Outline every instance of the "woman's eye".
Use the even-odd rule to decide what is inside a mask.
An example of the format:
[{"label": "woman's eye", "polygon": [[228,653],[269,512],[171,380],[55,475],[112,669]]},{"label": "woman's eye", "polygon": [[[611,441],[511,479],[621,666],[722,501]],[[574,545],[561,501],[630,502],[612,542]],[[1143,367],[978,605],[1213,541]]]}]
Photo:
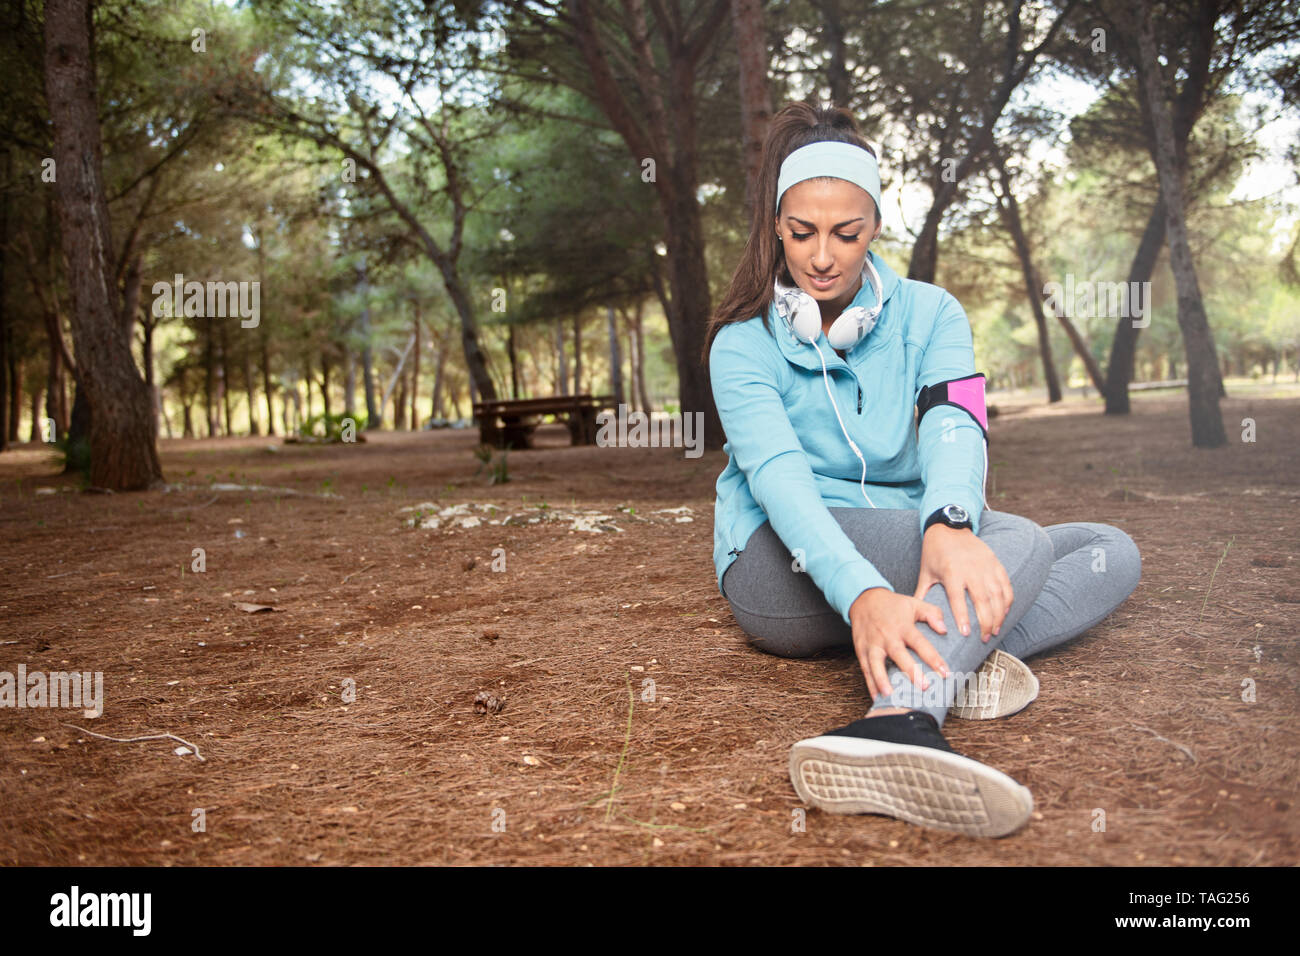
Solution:
[{"label": "woman's eye", "polygon": [[[813,234],[811,232],[803,233],[791,232],[791,238],[798,241],[805,240]],[[858,240],[860,233],[851,236],[847,236],[840,234],[836,234],[836,238],[846,242],[855,242]]]}]

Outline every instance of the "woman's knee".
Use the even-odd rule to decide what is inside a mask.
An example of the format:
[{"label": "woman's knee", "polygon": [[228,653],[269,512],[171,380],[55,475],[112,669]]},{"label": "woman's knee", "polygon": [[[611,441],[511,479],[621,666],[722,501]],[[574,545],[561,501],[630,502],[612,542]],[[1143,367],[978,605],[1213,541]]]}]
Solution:
[{"label": "woman's knee", "polygon": [[1141,578],[1141,556],[1137,545],[1129,535],[1118,527],[1097,523],[1083,523],[1096,535],[1091,550],[1093,572],[1106,574],[1118,593],[1120,601],[1133,592]]},{"label": "woman's knee", "polygon": [[1017,515],[999,512],[986,512],[979,536],[986,541],[998,557],[1017,591],[1024,587],[1036,593],[1046,581],[1055,557],[1051,539],[1042,527],[1030,519]]}]

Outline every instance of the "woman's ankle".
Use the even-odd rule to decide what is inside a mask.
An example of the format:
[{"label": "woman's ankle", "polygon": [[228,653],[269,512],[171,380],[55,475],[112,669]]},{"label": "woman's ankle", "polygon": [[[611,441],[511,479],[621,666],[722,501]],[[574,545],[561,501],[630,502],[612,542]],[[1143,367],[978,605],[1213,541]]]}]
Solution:
[{"label": "woman's ankle", "polygon": [[915,708],[891,707],[883,708],[873,709],[866,714],[866,718],[902,714],[910,712]]}]

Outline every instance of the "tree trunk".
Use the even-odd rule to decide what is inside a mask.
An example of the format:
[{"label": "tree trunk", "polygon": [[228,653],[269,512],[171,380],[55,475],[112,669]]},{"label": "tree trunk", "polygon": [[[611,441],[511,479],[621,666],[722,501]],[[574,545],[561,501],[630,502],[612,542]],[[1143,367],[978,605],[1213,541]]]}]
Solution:
[{"label": "tree trunk", "polygon": [[242,353],[243,375],[247,400],[249,423],[249,435],[254,436],[260,435],[260,427],[256,412],[255,387],[255,381],[253,373],[251,351],[245,344]]},{"label": "tree trunk", "polygon": [[163,482],[155,441],[150,396],[121,332],[121,317],[111,275],[112,240],[102,173],[102,154],[93,58],[92,15],[89,0],[46,0],[44,17],[46,99],[52,126],[61,237],[72,296],[72,327],[80,375],[93,411],[90,426],[90,484],[119,491],[149,488]]},{"label": "tree trunk", "polygon": [[[847,31],[839,2],[828,3],[823,0],[812,0],[812,6],[819,11],[821,18],[821,45],[825,52],[824,74],[832,105],[848,107],[853,93],[853,82],[847,67],[851,55],[846,42]],[[862,15],[856,8],[852,13]]]},{"label": "tree trunk", "polygon": [[18,441],[19,422],[21,411],[21,397],[22,363],[17,361],[15,353],[12,347],[7,347],[7,352],[9,387],[8,398],[9,413],[6,438],[9,443]]},{"label": "tree trunk", "polygon": [[204,403],[208,429],[208,438],[217,436],[218,426],[217,407],[215,402],[216,392],[215,348],[212,317],[205,315],[203,325],[205,342],[204,347]]},{"label": "tree trunk", "polygon": [[497,398],[497,391],[487,368],[486,358],[479,340],[478,329],[473,310],[454,263],[448,260],[439,263],[443,271],[444,285],[460,319],[461,342],[470,380],[474,386],[473,393],[481,396],[480,400],[492,400]]},{"label": "tree trunk", "polygon": [[1008,172],[1001,154],[995,154],[995,176],[1001,187],[999,204],[1003,219],[1011,235],[1021,267],[1029,301],[1037,328],[1040,355],[1047,387],[1049,403],[1059,402],[1062,396],[1060,383],[1054,363],[1048,326],[1042,304],[1042,286],[1033,263],[1031,253]]},{"label": "tree trunk", "polygon": [[155,379],[155,369],[153,353],[153,340],[156,323],[150,316],[142,322],[142,357],[145,382],[149,392],[152,427],[156,438],[159,432],[159,425],[158,421],[160,408],[159,393]]},{"label": "tree trunk", "polygon": [[[11,358],[6,276],[6,269],[9,251],[9,213],[12,195],[10,190],[2,190],[0,194],[0,453],[7,449],[9,441],[9,433],[8,378]],[[12,150],[6,149],[4,153],[5,159],[4,177],[6,182],[12,181]]]},{"label": "tree trunk", "polygon": [[30,395],[30,417],[31,421],[28,441],[34,444],[43,442],[45,438],[40,411],[42,392],[41,388],[35,388]]},{"label": "tree trunk", "polygon": [[704,332],[710,309],[710,294],[693,165],[690,170],[681,174],[688,179],[677,187],[669,204],[668,231],[670,250],[677,245],[677,253],[670,254],[671,300],[668,321],[677,367],[681,411],[683,415],[699,412],[703,415],[703,447],[710,449],[720,448],[725,439],[710,385],[707,366],[700,360],[704,344]]},{"label": "tree trunk", "polygon": [[418,391],[420,371],[420,363],[422,346],[421,335],[422,320],[420,303],[418,299],[413,300],[414,314],[414,333],[415,339],[410,391],[410,421],[412,430],[420,430],[420,423],[418,411]]},{"label": "tree trunk", "polygon": [[611,380],[611,389],[616,406],[624,403],[624,391],[622,361],[619,339],[617,317],[613,305],[607,305],[607,316],[610,356]]},{"label": "tree trunk", "polygon": [[762,156],[762,147],[771,116],[771,101],[768,86],[769,63],[763,21],[761,0],[730,0],[738,57],[742,136],[742,159],[746,172],[744,222],[751,221]]},{"label": "tree trunk", "polygon": [[59,344],[61,317],[47,310],[44,317],[47,336],[47,346],[48,356],[46,386],[46,416],[53,421],[56,434],[66,435],[68,425],[66,395],[66,380],[61,348]]},{"label": "tree trunk", "polygon": [[645,375],[645,359],[643,325],[643,302],[638,298],[633,325],[633,342],[636,354],[635,373],[635,383],[641,410],[648,414],[652,411],[652,405],[648,397]]},{"label": "tree trunk", "polygon": [[[267,436],[276,436],[272,385],[269,366],[269,348],[266,327],[259,325],[260,367],[267,412]],[[257,252],[259,289],[265,287],[265,270],[264,231],[259,220],[257,228]],[[250,397],[250,411],[252,406]]]},{"label": "tree trunk", "polygon": [[160,417],[166,430],[166,436],[169,440],[173,438],[173,429],[163,399],[163,390],[155,386],[153,390],[154,405],[155,427],[157,429],[156,421]]},{"label": "tree trunk", "polygon": [[274,426],[275,420],[273,402],[273,389],[270,371],[269,348],[267,337],[264,330],[260,338],[261,352],[261,371],[268,418],[267,435],[273,436],[277,433]]},{"label": "tree trunk", "polygon": [[[653,182],[663,216],[664,237],[668,248],[671,300],[665,298],[670,333],[676,360],[682,414],[702,413],[704,447],[721,448],[724,438],[709,383],[707,366],[700,360],[711,301],[698,198],[696,112],[697,64],[731,9],[719,0],[696,17],[692,28],[656,17],[656,28],[664,34],[667,57],[662,66],[657,63],[649,41],[649,20],[641,0],[627,0],[624,6],[631,55],[614,59],[605,55],[596,14],[588,0],[572,0],[568,9],[578,47],[587,68],[593,96],[638,163],[646,157],[659,157]],[[620,80],[640,87],[642,109],[628,101],[620,88]],[[622,78],[614,69],[630,63]]]},{"label": "tree trunk", "polygon": [[1185,171],[1178,159],[1173,129],[1165,97],[1152,29],[1149,0],[1140,0],[1138,35],[1141,63],[1139,78],[1151,117],[1156,144],[1157,169],[1167,209],[1166,226],[1169,242],[1171,264],[1178,292],[1178,319],[1183,335],[1188,371],[1189,412],[1193,445],[1197,447],[1220,447],[1227,442],[1219,403],[1221,382],[1216,380],[1214,340],[1205,312],[1186,230],[1183,180]]},{"label": "tree trunk", "polygon": [[351,348],[345,346],[344,351],[344,416],[355,418],[356,358]]},{"label": "tree trunk", "polygon": [[225,435],[234,436],[230,390],[230,370],[227,322],[221,321],[218,327],[220,331],[220,356],[218,368],[219,375],[218,384],[220,392],[221,404],[224,414]]},{"label": "tree trunk", "polygon": [[[1136,348],[1141,326],[1134,324],[1138,317],[1124,316],[1118,320],[1112,344],[1104,390],[1106,415],[1130,414],[1128,386],[1134,379]],[[1133,288],[1132,282],[1149,282],[1154,271],[1165,236],[1167,212],[1162,193],[1152,209],[1138,247],[1130,266],[1127,288]]]},{"label": "tree trunk", "polygon": [[576,313],[573,320],[574,334],[574,356],[573,395],[583,394],[582,383],[583,362],[582,357],[582,318],[581,313]]},{"label": "tree trunk", "polygon": [[134,345],[134,327],[137,317],[141,279],[142,253],[132,254],[124,279],[121,318],[121,327],[129,351]]},{"label": "tree trunk", "polygon": [[323,414],[328,418],[331,413],[329,390],[330,364],[326,353],[322,351],[321,360],[321,390]]},{"label": "tree trunk", "polygon": [[358,268],[359,276],[359,287],[362,298],[362,309],[360,318],[361,332],[363,344],[362,351],[363,379],[367,412],[367,430],[382,428],[382,407],[377,404],[376,386],[373,361],[371,321],[369,303],[369,283],[366,263],[363,257]]},{"label": "tree trunk", "polygon": [[437,357],[435,365],[435,373],[430,404],[431,418],[444,419],[443,406],[444,373],[447,354],[447,350],[440,340],[435,339],[437,346]]},{"label": "tree trunk", "polygon": [[303,364],[303,373],[302,377],[305,395],[306,416],[306,420],[310,421],[313,416],[312,389],[312,369],[309,358],[304,357]]},{"label": "tree trunk", "polygon": [[[69,448],[77,441],[89,445],[91,438],[91,429],[93,416],[90,403],[86,396],[86,390],[80,370],[73,368],[74,396],[70,418],[68,437]],[[70,458],[65,463],[64,474],[72,473],[76,470]]]},{"label": "tree trunk", "polygon": [[557,318],[555,324],[556,385],[555,390],[556,395],[568,395],[568,379],[563,322]]},{"label": "tree trunk", "polygon": [[516,345],[516,327],[512,322],[507,328],[507,350],[510,369],[511,387],[512,398],[518,400],[521,396],[521,391],[518,355]]}]

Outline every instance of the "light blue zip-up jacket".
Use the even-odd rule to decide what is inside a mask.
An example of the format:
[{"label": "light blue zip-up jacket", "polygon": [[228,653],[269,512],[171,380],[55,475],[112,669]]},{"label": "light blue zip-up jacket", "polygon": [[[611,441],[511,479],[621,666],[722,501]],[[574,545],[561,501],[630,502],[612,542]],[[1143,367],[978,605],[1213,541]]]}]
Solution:
[{"label": "light blue zip-up jacket", "polygon": [[[845,439],[824,384],[821,361],[812,345],[799,341],[773,307],[769,308],[770,333],[759,316],[722,327],[711,346],[709,364],[714,398],[727,439],[728,464],[716,482],[714,560],[720,591],[725,573],[753,533],[766,520],[801,565],[847,624],[850,606],[865,589],[891,586],[868,559],[862,556],[829,512],[828,507],[869,507],[859,485],[863,467]],[[868,252],[881,278],[884,305],[873,330],[841,359],[820,332],[818,340],[843,422],[867,461],[867,493],[877,508],[918,510],[918,528],[930,514],[948,504],[959,504],[969,513],[978,534],[984,505],[985,448],[982,428],[966,411],[949,405],[935,406],[916,424],[914,407],[922,387],[975,374],[972,335],[966,314],[953,295],[932,284],[901,278],[872,252]],[[876,304],[871,283],[865,281],[850,306]]]}]

